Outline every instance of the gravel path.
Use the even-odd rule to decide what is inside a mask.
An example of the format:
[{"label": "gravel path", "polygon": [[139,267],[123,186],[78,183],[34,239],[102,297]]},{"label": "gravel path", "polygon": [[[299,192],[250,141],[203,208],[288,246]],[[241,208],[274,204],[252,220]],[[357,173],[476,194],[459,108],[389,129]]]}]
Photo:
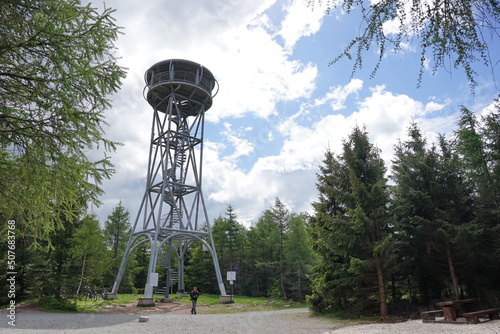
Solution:
[{"label": "gravel path", "polygon": [[424,323],[420,320],[412,320],[410,321],[394,324],[372,324],[351,326],[329,331],[322,334],[408,334],[422,334],[420,333],[430,334],[500,334],[500,320],[490,321],[477,324],[473,324],[469,325],[465,324],[450,324],[428,323]]},{"label": "gravel path", "polygon": [[157,314],[149,315],[149,322],[139,322],[139,314],[88,314],[29,312],[16,314],[16,327],[9,326],[6,314],[0,314],[4,318],[0,325],[0,333],[31,334],[37,333],[44,334],[59,334],[70,333],[74,334],[105,333],[114,334],[137,333],[144,333],[153,334],[157,333],[196,334],[214,333],[285,334],[354,334],[363,333],[376,334],[380,333],[415,334],[421,333],[432,334],[456,333],[473,334],[500,334],[500,320],[490,321],[474,325],[425,324],[418,320],[409,321],[395,324],[376,324],[349,326],[337,326],[333,320],[318,318],[311,318],[308,309],[289,309],[280,311],[258,312],[247,312],[227,314]]},{"label": "gravel path", "polygon": [[31,334],[36,333],[47,334],[51,333],[58,334],[68,333],[77,334],[100,333],[118,334],[131,333],[146,333],[150,334],[159,333],[193,334],[216,333],[251,333],[260,334],[268,332],[274,334],[301,333],[323,333],[334,328],[331,320],[310,318],[308,309],[290,309],[281,311],[261,312],[248,312],[224,314],[150,314],[148,322],[139,322],[139,314],[96,314],[62,313],[29,312],[16,314],[16,322],[15,331],[7,322],[7,314],[0,314],[5,318],[0,324],[0,333]]}]

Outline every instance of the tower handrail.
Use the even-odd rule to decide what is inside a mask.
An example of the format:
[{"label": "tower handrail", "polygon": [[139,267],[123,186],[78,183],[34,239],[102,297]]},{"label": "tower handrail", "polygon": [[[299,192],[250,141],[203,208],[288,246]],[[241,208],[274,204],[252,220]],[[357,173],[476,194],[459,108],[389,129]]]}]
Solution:
[{"label": "tower handrail", "polygon": [[[170,71],[162,71],[158,73],[153,73],[146,87],[150,89],[162,84],[166,83],[170,83],[181,82],[192,84],[196,86],[200,87],[210,94],[215,86],[216,80],[212,78],[211,80],[203,77],[198,82],[196,79],[196,74],[190,71],[178,70],[173,70],[173,78]],[[217,93],[218,91],[218,82],[217,84]]]}]

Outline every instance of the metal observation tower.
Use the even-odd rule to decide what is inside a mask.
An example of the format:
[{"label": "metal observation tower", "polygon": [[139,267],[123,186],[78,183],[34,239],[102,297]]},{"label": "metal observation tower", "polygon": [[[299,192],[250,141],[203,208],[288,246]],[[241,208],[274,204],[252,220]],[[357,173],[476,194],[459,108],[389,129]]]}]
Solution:
[{"label": "metal observation tower", "polygon": [[[169,291],[176,283],[179,292],[184,292],[184,274],[183,257],[190,242],[201,242],[204,250],[208,250],[212,256],[221,296],[226,296],[211,232],[209,221],[202,191],[202,161],[205,112],[212,106],[213,90],[219,86],[212,73],[200,64],[179,58],[158,62],[145,72],[145,98],[153,109],[153,116],[146,188],[111,295],[116,296],[129,256],[136,247],[146,242],[150,243],[150,259],[144,297],[138,301],[144,304],[154,304],[153,294],[155,287],[166,288],[165,294],[168,298]],[[157,264],[165,267],[166,275],[160,282],[156,270]],[[178,261],[176,268],[172,268],[172,254]]]}]

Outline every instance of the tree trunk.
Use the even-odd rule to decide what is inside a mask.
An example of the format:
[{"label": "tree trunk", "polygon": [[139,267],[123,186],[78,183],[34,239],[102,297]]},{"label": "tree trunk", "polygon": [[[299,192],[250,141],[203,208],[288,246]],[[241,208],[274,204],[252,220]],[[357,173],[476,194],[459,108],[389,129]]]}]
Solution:
[{"label": "tree trunk", "polygon": [[303,299],[302,292],[302,288],[301,269],[299,265],[298,272],[298,292],[297,297],[298,295],[298,301],[302,301]]},{"label": "tree trunk", "polygon": [[[376,268],[378,284],[379,295],[380,313],[381,317],[387,317],[388,313],[386,300],[386,296],[384,280],[383,273],[382,261],[380,256],[378,253],[373,255],[374,257]],[[374,244],[381,239],[380,236],[380,230],[376,221],[372,230],[372,240]]]},{"label": "tree trunk", "polygon": [[[392,296],[392,300],[396,300],[397,299],[397,295],[396,288],[395,277],[393,273],[391,276],[391,284]],[[410,294],[410,300],[411,298],[411,292]]]},{"label": "tree trunk", "polygon": [[380,257],[376,254],[375,259],[378,282],[379,297],[380,309],[380,313],[381,317],[386,317],[388,314],[387,307],[385,290],[383,274],[382,265]]},{"label": "tree trunk", "polygon": [[79,283],[76,293],[76,294],[78,300],[78,297],[83,281],[84,274],[86,261],[86,254],[84,254],[82,264],[82,268]]},{"label": "tree trunk", "polygon": [[451,251],[449,243],[446,243],[446,248],[448,263],[451,278],[452,284],[452,288],[455,300],[459,300],[460,298],[459,293],[458,282],[455,271],[453,260],[451,255]]},{"label": "tree trunk", "polygon": [[284,277],[283,268],[281,268],[280,271],[280,286],[282,291],[283,297],[286,300],[288,300],[287,296],[284,282],[285,278]]}]

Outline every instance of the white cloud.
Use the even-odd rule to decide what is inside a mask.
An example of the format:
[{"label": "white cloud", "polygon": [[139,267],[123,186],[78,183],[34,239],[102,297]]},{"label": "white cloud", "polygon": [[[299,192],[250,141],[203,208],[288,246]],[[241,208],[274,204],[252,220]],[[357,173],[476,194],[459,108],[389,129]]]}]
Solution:
[{"label": "white cloud", "polygon": [[312,35],[319,31],[325,13],[321,10],[314,10],[308,6],[307,1],[299,0],[293,0],[288,7],[285,6],[287,13],[281,25],[281,29],[279,33],[285,41],[285,49],[291,51],[299,39],[303,37]]},{"label": "white cloud", "polygon": [[449,103],[450,101],[445,102],[447,103],[438,103],[434,101],[430,101],[432,102],[428,102],[425,106],[425,112],[427,113],[431,113],[435,111],[439,111],[446,107]]},{"label": "white cloud", "polygon": [[499,102],[495,100],[486,106],[487,107],[482,108],[479,114],[481,116],[486,116],[490,114],[496,113],[500,112],[498,110],[498,106]]},{"label": "white cloud", "polygon": [[264,119],[276,113],[276,103],[280,101],[288,101],[303,97],[308,97],[315,88],[315,80],[317,76],[317,67],[313,64],[305,64],[289,59],[287,54],[284,50],[262,26],[253,26],[243,28],[238,31],[228,31],[223,39],[217,46],[213,46],[209,52],[212,56],[206,65],[214,74],[220,83],[220,90],[213,104],[217,107],[217,111],[207,113],[207,119],[214,122],[226,117],[243,117],[247,112]]},{"label": "white cloud", "polygon": [[401,30],[401,24],[399,20],[400,19],[392,19],[394,20],[386,21],[382,24],[383,33],[387,35],[392,34],[398,34]]},{"label": "white cloud", "polygon": [[[412,117],[423,115],[423,105],[405,95],[394,95],[386,90],[382,85],[371,89],[372,95],[358,103],[358,110],[347,116],[336,114],[327,115],[309,129],[294,121],[285,122],[281,127],[282,132],[288,138],[285,142],[279,158],[274,157],[264,166],[274,165],[276,169],[281,168],[298,169],[308,167],[313,169],[317,167],[323,158],[326,147],[330,147],[335,153],[340,153],[342,139],[347,137],[355,126],[366,126],[372,142],[382,149],[382,153],[388,163],[393,150],[392,146],[396,143],[396,139],[403,134]],[[336,90],[341,96],[346,89],[345,87]]]},{"label": "white cloud", "polygon": [[348,96],[355,93],[361,89],[363,85],[363,81],[359,79],[353,79],[346,86],[342,86],[330,87],[330,91],[322,98],[317,99],[313,102],[315,107],[320,106],[330,101],[330,104],[332,110],[336,111],[344,109],[345,107],[344,103]]},{"label": "white cloud", "polygon": [[[228,156],[224,157],[224,159],[229,161],[236,162],[239,157],[243,156],[247,156],[254,151],[254,146],[251,142],[246,139],[239,137],[236,132],[231,129],[231,125],[227,121],[224,125],[227,131],[221,133],[226,137],[226,138],[232,145],[234,149],[234,153]],[[251,128],[247,128],[246,131],[252,130]]]},{"label": "white cloud", "polygon": [[205,166],[204,191],[209,194],[208,199],[213,203],[210,207],[215,209],[212,214],[217,216],[219,212],[224,212],[227,205],[232,204],[240,222],[248,225],[256,221],[260,214],[274,203],[274,199],[278,197],[286,204],[296,212],[306,211],[310,209],[310,204],[314,196],[315,176],[310,169],[304,170],[297,170],[281,173],[272,168],[268,170],[255,166],[248,173],[244,173],[234,165],[219,157],[216,151],[204,153],[207,157]]}]

